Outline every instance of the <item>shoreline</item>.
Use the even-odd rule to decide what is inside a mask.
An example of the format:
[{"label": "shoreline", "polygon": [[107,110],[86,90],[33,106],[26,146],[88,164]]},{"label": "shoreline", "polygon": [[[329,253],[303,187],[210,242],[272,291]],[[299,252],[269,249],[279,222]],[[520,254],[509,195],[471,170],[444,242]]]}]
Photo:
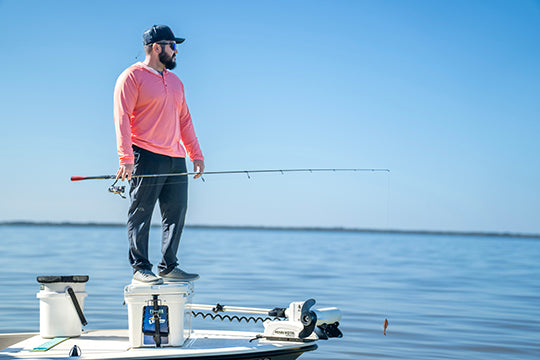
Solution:
[{"label": "shoreline", "polygon": [[[540,239],[540,234],[505,232],[464,231],[411,230],[395,229],[381,229],[359,228],[329,227],[312,227],[270,226],[228,225],[216,225],[186,224],[184,228],[201,229],[232,230],[254,230],[277,231],[304,231],[366,233],[401,234],[435,235],[458,236],[500,237],[517,238]],[[127,225],[120,223],[73,222],[58,222],[36,221],[0,221],[0,226],[55,226],[78,227],[124,227]],[[152,227],[160,227],[160,224],[153,224]]]}]

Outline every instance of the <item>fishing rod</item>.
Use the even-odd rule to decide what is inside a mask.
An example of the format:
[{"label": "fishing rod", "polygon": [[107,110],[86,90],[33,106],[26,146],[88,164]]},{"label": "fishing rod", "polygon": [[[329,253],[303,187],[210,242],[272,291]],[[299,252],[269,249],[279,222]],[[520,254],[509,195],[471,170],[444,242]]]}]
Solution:
[{"label": "fishing rod", "polygon": [[[246,174],[249,179],[251,179],[250,174],[257,173],[279,173],[283,174],[287,172],[356,172],[390,172],[390,169],[374,168],[337,168],[333,169],[327,168],[317,168],[313,169],[267,169],[245,170],[212,171],[203,173],[197,172],[168,173],[166,174],[154,174],[132,175],[132,178],[149,178],[175,176],[205,175],[241,174]],[[95,180],[100,180],[115,179],[115,182],[108,188],[109,192],[116,194],[124,198],[125,186],[115,186],[119,179],[116,175],[103,175],[101,176],[72,176],[70,181]],[[201,179],[204,183],[205,179],[201,176]]]},{"label": "fishing rod", "polygon": [[[275,173],[296,172],[374,172],[390,172],[390,169],[366,168],[353,168],[347,169],[343,168],[329,169],[314,168],[316,169],[286,169],[242,170],[214,171],[206,172],[202,173],[204,175],[240,174],[246,174],[250,178],[249,174],[258,173]],[[154,174],[134,175],[131,178],[149,178],[156,177],[197,175],[201,173],[197,172],[185,172],[181,173]],[[104,175],[100,176],[72,176],[70,181],[95,180],[117,179],[117,175]]]}]

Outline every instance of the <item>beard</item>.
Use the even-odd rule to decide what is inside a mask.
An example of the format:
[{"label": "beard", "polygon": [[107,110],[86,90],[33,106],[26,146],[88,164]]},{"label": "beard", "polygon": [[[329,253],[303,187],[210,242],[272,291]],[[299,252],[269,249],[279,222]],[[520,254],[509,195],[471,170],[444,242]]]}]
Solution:
[{"label": "beard", "polygon": [[171,70],[175,68],[176,66],[176,62],[174,58],[175,55],[174,54],[170,56],[165,52],[165,48],[164,50],[163,48],[159,55],[159,61],[163,64],[164,64],[166,69]]}]

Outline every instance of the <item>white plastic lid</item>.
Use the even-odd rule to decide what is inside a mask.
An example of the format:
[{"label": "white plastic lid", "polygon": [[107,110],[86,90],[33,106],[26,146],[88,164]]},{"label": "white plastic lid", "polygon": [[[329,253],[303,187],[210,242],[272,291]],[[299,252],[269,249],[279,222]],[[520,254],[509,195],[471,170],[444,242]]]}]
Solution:
[{"label": "white plastic lid", "polygon": [[160,294],[189,294],[192,290],[191,286],[186,283],[178,282],[180,283],[167,283],[159,285],[132,284],[126,286],[124,290],[125,296],[147,295]]}]

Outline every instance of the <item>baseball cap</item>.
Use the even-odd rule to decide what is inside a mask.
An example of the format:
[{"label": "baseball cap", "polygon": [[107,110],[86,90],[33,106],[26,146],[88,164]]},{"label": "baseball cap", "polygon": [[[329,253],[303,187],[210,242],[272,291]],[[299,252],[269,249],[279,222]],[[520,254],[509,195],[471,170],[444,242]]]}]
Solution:
[{"label": "baseball cap", "polygon": [[155,25],[147,29],[143,34],[143,44],[148,45],[160,41],[166,40],[170,41],[174,41],[179,44],[186,40],[183,38],[176,38],[171,30],[168,26],[164,25]]}]

